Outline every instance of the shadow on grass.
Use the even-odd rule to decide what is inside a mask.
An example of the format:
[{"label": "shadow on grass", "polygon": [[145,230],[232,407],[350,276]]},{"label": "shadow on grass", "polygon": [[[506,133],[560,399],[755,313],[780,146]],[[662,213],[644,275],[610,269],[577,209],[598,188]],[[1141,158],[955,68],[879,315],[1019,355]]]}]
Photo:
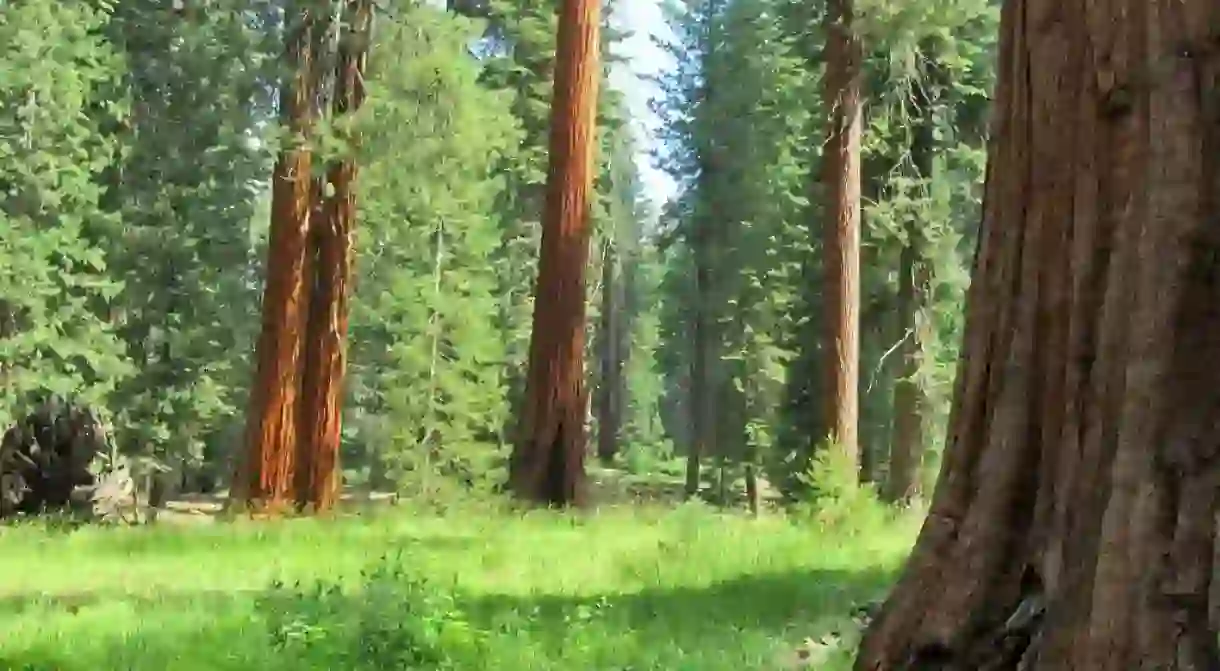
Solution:
[{"label": "shadow on grass", "polygon": [[[504,650],[497,641],[527,647],[535,669],[563,669],[565,660],[584,668],[712,669],[756,667],[763,654],[760,642],[795,643],[808,636],[815,637],[844,624],[855,606],[881,596],[892,581],[892,573],[869,567],[860,571],[816,570],[747,575],[702,586],[645,589],[640,592],[586,596],[457,594],[457,602],[470,625],[491,635],[493,657]],[[100,592],[71,595],[0,599],[0,617],[46,618],[52,629],[26,647],[0,648],[0,668],[18,671],[93,671],[100,668],[122,668],[126,671],[243,671],[250,668],[277,669],[282,661],[272,649],[266,618],[272,615],[259,603],[264,591],[169,591],[147,595]],[[338,613],[378,620],[412,611],[410,590],[399,592],[393,583],[379,583],[404,610],[391,612],[371,611],[360,591],[337,595]],[[123,601],[135,629],[107,626],[108,606]],[[527,667],[496,657],[485,662],[513,670]],[[78,618],[93,618],[74,624]]]},{"label": "shadow on grass", "polygon": [[582,629],[612,631],[633,637],[637,645],[662,645],[684,650],[707,649],[710,645],[728,649],[751,637],[767,637],[776,641],[822,635],[849,622],[853,609],[883,596],[895,577],[892,572],[871,568],[858,571],[819,570],[772,574],[748,575],[703,586],[649,589],[635,593],[602,595],[582,598],[547,595],[520,597],[501,595],[472,596],[461,600],[473,624],[491,630],[512,614],[524,620],[531,634],[553,646],[562,647],[565,639]]},{"label": "shadow on grass", "polygon": [[99,590],[53,595],[10,596],[0,600],[0,621],[10,634],[34,627],[35,635],[5,642],[0,648],[0,669],[7,671],[97,671],[101,669],[122,669],[126,671],[151,671],[171,668],[175,671],[243,671],[250,668],[266,668],[264,635],[251,626],[255,599],[263,592],[251,590],[176,590],[145,595],[115,590]]}]

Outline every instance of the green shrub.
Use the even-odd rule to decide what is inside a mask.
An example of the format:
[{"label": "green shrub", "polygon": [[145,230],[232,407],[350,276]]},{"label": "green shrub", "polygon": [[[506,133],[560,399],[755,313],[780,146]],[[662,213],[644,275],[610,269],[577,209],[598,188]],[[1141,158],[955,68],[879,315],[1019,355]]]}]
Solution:
[{"label": "green shrub", "polygon": [[884,526],[893,515],[880,500],[873,486],[860,483],[858,474],[838,446],[828,440],[817,449],[808,470],[796,477],[808,488],[809,496],[795,507],[799,517],[807,517],[826,531],[838,534],[854,535],[872,532]]},{"label": "green shrub", "polygon": [[484,657],[485,639],[467,622],[452,593],[407,572],[401,562],[386,557],[362,574],[359,587],[351,590],[337,583],[320,581],[311,586],[275,584],[259,603],[268,623],[273,646],[278,653],[300,662],[301,668],[342,669],[354,671],[433,670],[472,668],[472,663]]}]

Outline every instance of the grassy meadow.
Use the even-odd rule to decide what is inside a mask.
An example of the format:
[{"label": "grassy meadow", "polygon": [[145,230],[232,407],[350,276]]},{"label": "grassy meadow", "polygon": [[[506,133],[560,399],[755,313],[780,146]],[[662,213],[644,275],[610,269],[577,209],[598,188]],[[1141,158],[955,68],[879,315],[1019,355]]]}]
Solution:
[{"label": "grassy meadow", "polygon": [[[773,515],[752,519],[696,504],[667,509],[623,506],[577,516],[548,512],[516,513],[473,509],[443,513],[411,511],[408,505],[335,519],[49,530],[44,523],[0,528],[0,668],[29,671],[130,671],[374,669],[717,671],[780,668],[802,641],[849,627],[852,607],[882,595],[918,530],[913,517],[831,530]],[[843,668],[849,652],[832,653],[818,668]]]}]

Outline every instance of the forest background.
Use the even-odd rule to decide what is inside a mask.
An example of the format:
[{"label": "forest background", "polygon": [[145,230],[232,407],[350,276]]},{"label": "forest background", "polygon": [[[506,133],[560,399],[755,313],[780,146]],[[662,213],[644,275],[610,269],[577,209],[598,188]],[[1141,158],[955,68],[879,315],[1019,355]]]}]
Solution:
[{"label": "forest background", "polygon": [[[218,485],[227,477],[242,432],[263,275],[282,48],[277,3],[217,0],[194,12],[158,2],[17,4],[5,10],[4,115],[2,184],[6,184],[3,287],[8,326],[2,352],[11,371],[0,404],[7,424],[46,393],[73,396],[107,413],[120,450]],[[666,6],[669,39],[660,45],[675,65],[657,76],[660,151],[651,158],[676,186],[675,197],[653,212],[636,158],[644,151],[619,91],[602,87],[589,294],[588,377],[595,396],[610,396],[609,414],[591,402],[590,428],[614,439],[604,450],[628,471],[654,471],[693,452],[715,467],[696,478],[732,481],[745,465],[756,464],[780,491],[796,492],[822,435],[822,205],[817,172],[826,120],[819,3],[710,2]],[[356,115],[363,137],[342,450],[345,480],[433,493],[457,483],[466,488],[500,481],[515,405],[522,389],[535,277],[555,24],[550,4],[514,2],[468,7],[380,6],[364,105]],[[991,84],[997,9],[992,2],[960,2],[861,9],[868,52],[862,187],[860,449],[864,481],[885,483],[892,449],[929,456],[914,461],[934,473],[961,331],[963,297],[979,214],[987,92]],[[605,71],[616,69],[617,7],[605,7]]]}]

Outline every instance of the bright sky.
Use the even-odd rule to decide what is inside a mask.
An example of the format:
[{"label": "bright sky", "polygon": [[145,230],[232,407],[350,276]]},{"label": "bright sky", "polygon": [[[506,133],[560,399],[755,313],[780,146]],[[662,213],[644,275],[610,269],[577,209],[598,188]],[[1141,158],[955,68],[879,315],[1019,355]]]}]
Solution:
[{"label": "bright sky", "polygon": [[668,38],[671,34],[662,14],[660,0],[616,0],[613,9],[618,27],[631,33],[615,50],[628,62],[615,68],[611,73],[610,84],[625,95],[633,119],[641,152],[637,159],[647,196],[652,201],[656,212],[673,195],[675,188],[673,181],[664,173],[654,168],[648,152],[656,148],[656,131],[659,120],[649,109],[649,100],[660,93],[653,83],[640,80],[637,76],[644,74],[654,75],[668,68],[673,59],[653,43],[654,36]]}]

